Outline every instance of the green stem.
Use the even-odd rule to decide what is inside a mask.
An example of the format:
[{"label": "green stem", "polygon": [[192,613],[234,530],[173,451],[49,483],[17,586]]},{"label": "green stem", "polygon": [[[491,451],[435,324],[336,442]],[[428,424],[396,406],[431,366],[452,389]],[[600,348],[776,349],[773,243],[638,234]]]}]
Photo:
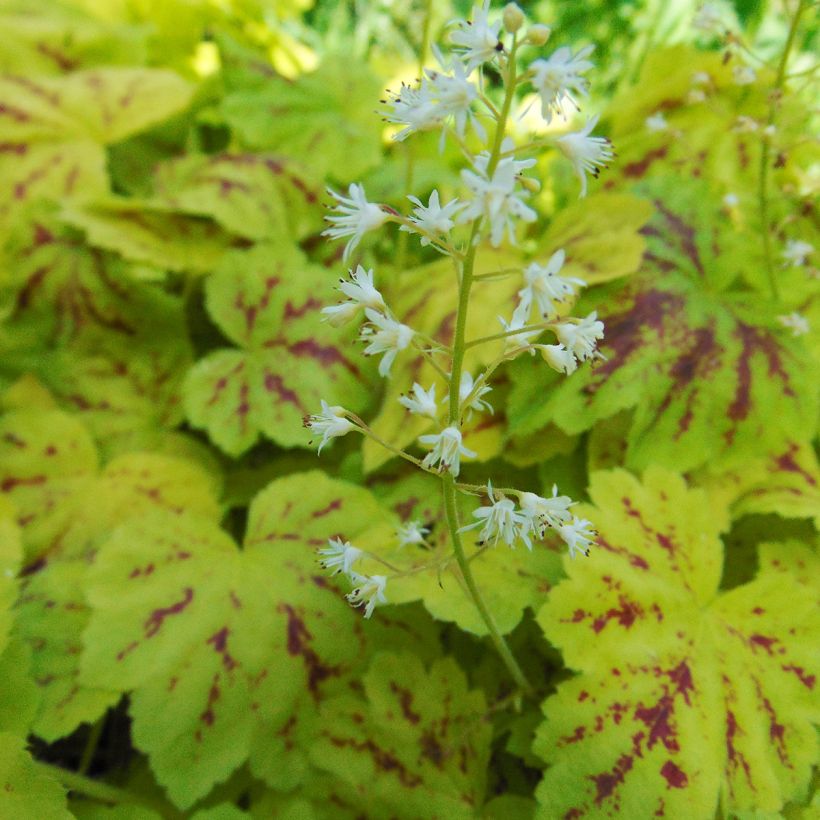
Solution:
[{"label": "green stem", "polygon": [[465,348],[469,348],[481,344],[535,331],[542,331],[551,326],[551,323],[538,323],[536,324],[526,325],[520,328],[509,331],[501,332],[469,341],[465,343]]},{"label": "green stem", "polygon": [[[454,553],[468,592],[480,615],[500,656],[517,685],[524,691],[530,694],[533,690],[499,630],[478,588],[461,542],[456,501],[456,480],[449,472],[442,476],[446,518]],[[466,256],[462,266],[454,340],[449,390],[449,425],[458,427],[460,410],[459,392],[464,355],[466,350],[465,335],[470,293],[473,278],[478,239],[482,220],[478,218],[473,223]],[[491,178],[498,164],[508,116],[513,102],[516,82],[515,63],[516,41],[514,40],[509,59],[508,66],[506,93],[500,116],[497,123],[493,146],[487,169],[487,177]]]},{"label": "green stem", "polygon": [[90,729],[89,734],[82,756],[78,769],[79,774],[85,775],[90,767],[100,739],[105,722],[105,714]]},{"label": "green stem", "polygon": [[[768,181],[771,149],[770,137],[764,133],[760,164],[758,197],[765,265],[773,298],[779,300],[779,294],[772,256],[770,228]],[[799,4],[792,21],[778,67],[774,86],[771,92],[767,128],[775,123],[777,110],[782,89],[789,55],[793,45],[801,17],[808,5],[808,0],[800,0]]]}]

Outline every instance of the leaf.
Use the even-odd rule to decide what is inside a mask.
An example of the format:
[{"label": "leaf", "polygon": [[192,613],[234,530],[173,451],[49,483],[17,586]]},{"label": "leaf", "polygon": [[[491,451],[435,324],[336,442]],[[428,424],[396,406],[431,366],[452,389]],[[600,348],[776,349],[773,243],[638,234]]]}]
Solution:
[{"label": "leaf", "polygon": [[246,238],[257,240],[287,238],[302,239],[322,227],[321,210],[318,205],[322,190],[315,172],[287,157],[270,154],[235,154],[224,153],[215,155],[190,155],[165,162],[156,171],[157,195],[171,207],[189,213],[210,216],[226,229]]},{"label": "leaf", "polygon": [[804,792],[818,750],[812,722],[818,718],[811,641],[818,627],[816,593],[786,572],[774,572],[764,567],[754,581],[718,595],[722,553],[719,532],[727,527],[726,509],[712,503],[703,490],[689,489],[677,474],[650,467],[641,482],[622,470],[594,474],[590,491],[595,507],[582,508],[578,513],[594,521],[600,532],[597,548],[588,560],[565,561],[569,578],[554,590],[537,618],[549,640],[562,650],[567,664],[581,674],[559,686],[557,694],[544,702],[546,721],[539,730],[535,750],[552,763],[538,791],[543,817],[660,816],[712,816],[720,798],[726,812],[752,808],[773,811]]},{"label": "leaf", "polygon": [[381,157],[380,120],[374,112],[382,86],[365,65],[347,58],[327,57],[316,71],[293,80],[272,76],[256,88],[232,91],[222,100],[221,111],[231,129],[247,147],[258,150],[268,150],[298,160],[312,169],[318,177],[330,176],[341,182],[355,180],[368,168],[376,164]]},{"label": "leaf", "polygon": [[31,655],[30,648],[17,638],[12,638],[0,655],[0,678],[5,683],[0,690],[0,731],[13,733],[22,736],[28,734],[41,702],[38,689],[30,675]]},{"label": "leaf", "polygon": [[127,260],[156,266],[162,270],[208,272],[213,269],[229,246],[229,238],[209,221],[173,212],[168,206],[155,201],[111,197],[67,206],[61,212],[61,220],[85,233],[89,244],[119,253]]},{"label": "leaf", "polygon": [[16,576],[20,566],[23,552],[19,526],[16,519],[14,506],[4,496],[0,496],[0,652],[5,648],[12,619],[9,611],[17,596]]},{"label": "leaf", "polygon": [[483,799],[492,727],[484,721],[485,705],[482,694],[468,690],[464,674],[450,657],[436,662],[428,674],[416,656],[408,654],[378,654],[363,679],[365,699],[346,695],[328,700],[322,707],[322,731],[310,754],[315,765],[330,771],[349,784],[354,794],[368,794],[368,818],[421,817],[473,818]]},{"label": "leaf", "polygon": [[345,336],[319,320],[324,294],[331,295],[326,271],[310,265],[295,248],[281,245],[257,245],[251,251],[230,253],[205,284],[208,311],[225,335],[241,349],[222,349],[206,355],[190,370],[184,388],[186,412],[193,426],[206,429],[212,441],[228,454],[239,455],[254,444],[261,433],[284,446],[307,446],[309,437],[302,425],[303,416],[319,410],[320,400],[329,397],[344,401],[346,407],[354,412],[361,409],[369,399],[368,369],[348,353]]},{"label": "leaf", "polygon": [[243,551],[212,520],[191,514],[173,516],[156,510],[117,529],[101,549],[85,589],[94,612],[84,637],[83,681],[131,693],[135,745],[148,754],[154,772],[178,807],[187,808],[250,757],[251,772],[278,788],[290,790],[305,778],[308,765],[306,743],[317,720],[318,706],[329,693],[346,686],[368,656],[370,640],[416,646],[418,630],[408,625],[392,630],[389,619],[375,618],[365,625],[316,564],[316,550],[334,535],[371,547],[367,532],[386,515],[367,491],[314,472],[288,476],[269,485],[251,504]]},{"label": "leaf", "polygon": [[186,108],[193,89],[174,72],[159,69],[110,67],[76,72],[63,77],[43,77],[35,80],[25,76],[0,76],[0,104],[3,112],[0,122],[0,225],[6,225],[26,205],[37,198],[86,197],[107,192],[104,146],[128,137]]},{"label": "leaf", "polygon": [[514,386],[507,409],[513,434],[524,435],[551,421],[568,433],[579,433],[622,410],[634,407],[626,456],[627,465],[640,469],[653,462],[687,471],[708,462],[715,469],[730,468],[747,459],[786,445],[796,430],[814,431],[817,421],[818,385],[805,377],[814,365],[809,350],[780,327],[775,315],[780,312],[768,297],[743,291],[725,291],[744,262],[736,253],[722,253],[723,226],[704,190],[696,201],[694,187],[673,193],[670,183],[663,183],[664,196],[655,197],[656,216],[644,230],[648,243],[644,268],[623,287],[590,294],[583,306],[595,305],[606,328],[601,349],[607,360],[593,368],[585,367],[552,389],[546,402],[538,398],[557,381],[552,375],[533,376],[528,362],[518,362],[512,370]]},{"label": "leaf", "polygon": [[72,816],[66,808],[65,792],[60,784],[39,769],[26,750],[24,739],[7,732],[0,732],[0,815],[11,818],[36,817],[45,820],[70,820]]}]

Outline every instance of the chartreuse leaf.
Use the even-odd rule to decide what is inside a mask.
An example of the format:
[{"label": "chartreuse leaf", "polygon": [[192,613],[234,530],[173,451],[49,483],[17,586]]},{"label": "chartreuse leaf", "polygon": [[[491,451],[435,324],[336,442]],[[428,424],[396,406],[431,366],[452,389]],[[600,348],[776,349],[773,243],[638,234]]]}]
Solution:
[{"label": "chartreuse leaf", "polygon": [[623,470],[593,474],[590,492],[595,507],[582,507],[578,514],[594,520],[600,531],[597,548],[588,560],[566,561],[569,578],[557,587],[537,617],[548,639],[562,650],[568,666],[580,672],[544,704],[546,719],[538,734],[535,750],[551,763],[538,790],[543,817],[712,816],[720,799],[726,812],[747,809],[777,811],[787,801],[804,795],[818,746],[811,722],[819,717],[814,690],[818,669],[811,645],[818,628],[816,592],[788,572],[763,567],[754,581],[718,595],[723,549],[718,533],[727,527],[726,509],[700,489],[689,489],[678,475],[659,468],[649,468],[642,482]]},{"label": "chartreuse leaf", "polygon": [[22,559],[22,542],[19,525],[16,520],[14,507],[6,497],[0,495],[0,652],[6,645],[9,631],[12,621],[10,610],[17,596],[17,585],[16,578]]},{"label": "chartreuse leaf", "polygon": [[0,224],[6,224],[27,204],[37,198],[86,197],[106,193],[108,185],[105,170],[105,146],[144,129],[187,107],[192,93],[192,87],[173,72],[149,68],[110,68],[80,71],[61,77],[0,76],[0,103],[5,114],[0,121],[0,143],[4,148],[0,158]]},{"label": "chartreuse leaf", "polygon": [[359,411],[368,400],[367,370],[345,342],[351,338],[321,322],[320,309],[332,291],[327,272],[308,263],[294,247],[280,243],[255,246],[251,251],[229,253],[205,285],[208,312],[227,337],[240,348],[218,350],[202,358],[189,372],[184,389],[186,411],[193,426],[206,429],[212,441],[227,453],[237,456],[255,443],[261,433],[284,446],[307,446],[309,437],[302,427],[303,416],[318,410],[321,400],[336,396],[343,399],[348,410]]},{"label": "chartreuse leaf", "polygon": [[321,209],[318,205],[321,188],[316,172],[288,157],[269,154],[223,154],[213,155],[190,155],[161,164],[156,173],[157,196],[171,206],[187,213],[211,216],[227,230],[250,239],[279,239],[284,236],[300,240],[321,227]]},{"label": "chartreuse leaf", "polygon": [[797,430],[814,431],[817,421],[818,383],[808,377],[815,365],[808,348],[776,322],[779,311],[768,295],[721,290],[737,276],[743,256],[722,253],[724,235],[733,239],[707,191],[690,186],[676,193],[668,180],[654,201],[657,211],[645,230],[648,246],[644,269],[623,287],[590,293],[583,306],[596,307],[606,328],[601,350],[608,359],[594,368],[584,367],[563,382],[550,373],[534,372],[529,361],[518,362],[511,370],[515,384],[507,408],[512,433],[524,435],[552,421],[568,433],[578,433],[626,408],[634,407],[625,463],[639,469],[654,461],[678,469],[691,469],[708,462],[713,470],[727,469],[745,460],[786,446]]},{"label": "chartreuse leaf", "polygon": [[83,681],[131,693],[133,734],[137,747],[148,754],[154,772],[176,804],[185,809],[250,757],[251,772],[278,788],[291,790],[305,778],[308,769],[307,744],[318,722],[318,705],[335,689],[344,688],[369,654],[370,639],[418,647],[418,630],[408,624],[392,630],[389,619],[375,618],[363,627],[360,614],[349,607],[336,586],[316,564],[316,550],[335,535],[371,549],[370,529],[388,517],[369,492],[313,472],[276,480],[252,501],[243,551],[211,519],[193,514],[172,515],[157,509],[116,529],[101,549],[85,588],[94,613],[84,636]]},{"label": "chartreuse leaf", "polygon": [[72,815],[67,810],[64,789],[54,780],[37,768],[35,763],[25,748],[25,740],[7,732],[0,732],[0,816],[11,818],[42,818],[42,820],[71,820]]},{"label": "chartreuse leaf", "polygon": [[378,163],[381,153],[381,122],[373,110],[382,91],[381,82],[362,64],[348,57],[327,57],[317,70],[290,80],[274,75],[258,86],[232,91],[222,100],[221,111],[228,124],[244,145],[253,149],[270,150],[309,165],[320,178],[327,175],[342,181],[355,180],[368,168]]},{"label": "chartreuse leaf", "polygon": [[406,654],[377,654],[363,681],[365,698],[347,694],[328,699],[322,707],[322,730],[310,753],[315,766],[328,770],[348,784],[354,794],[368,794],[367,817],[420,817],[474,818],[483,799],[492,727],[484,720],[486,707],[482,693],[469,690],[463,673],[452,658],[436,661],[428,673],[417,657]]},{"label": "chartreuse leaf", "polygon": [[3,682],[0,692],[0,731],[6,731],[23,736],[28,733],[37,714],[41,701],[39,688],[31,676],[31,666],[32,654],[30,649],[18,636],[13,636],[0,655],[0,678]]}]

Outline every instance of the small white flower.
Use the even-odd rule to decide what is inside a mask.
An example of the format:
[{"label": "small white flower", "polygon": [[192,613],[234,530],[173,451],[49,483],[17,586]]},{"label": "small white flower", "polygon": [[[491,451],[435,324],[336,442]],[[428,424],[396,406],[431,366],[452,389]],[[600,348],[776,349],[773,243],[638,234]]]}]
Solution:
[{"label": "small white flower", "polygon": [[399,547],[404,547],[410,545],[419,545],[424,544],[426,536],[430,533],[430,529],[422,525],[420,521],[412,520],[401,525],[397,531],[397,535],[399,542]]},{"label": "small white flower", "polygon": [[604,337],[604,324],[597,320],[597,312],[592,312],[588,316],[573,323],[569,322],[557,324],[553,328],[561,344],[574,354],[580,361],[584,361],[594,356],[596,349],[596,342]]},{"label": "small white flower", "polygon": [[519,498],[521,510],[531,520],[531,528],[541,538],[548,526],[556,529],[570,521],[571,515],[568,508],[575,504],[568,496],[559,496],[557,486],[554,484],[552,496],[545,498],[529,492],[521,493]]},{"label": "small white flower", "polygon": [[379,575],[370,576],[354,575],[353,580],[358,586],[345,596],[352,606],[358,606],[365,604],[364,618],[370,618],[377,604],[387,602],[385,591],[387,580],[385,576]]},{"label": "small white flower", "polygon": [[377,311],[366,307],[365,314],[370,323],[361,329],[361,339],[369,343],[364,351],[365,355],[385,354],[378,366],[379,374],[383,377],[387,377],[398,352],[407,348],[415,335],[415,331],[406,325],[400,323]]},{"label": "small white flower", "polygon": [[590,119],[581,131],[569,133],[557,139],[558,146],[572,164],[581,183],[581,190],[580,197],[585,197],[587,190],[586,173],[598,178],[600,168],[606,167],[614,156],[608,139],[601,137],[594,137],[588,136],[599,120],[597,115]]},{"label": "small white flower", "polygon": [[348,297],[348,301],[335,305],[325,307],[321,311],[325,320],[329,321],[333,326],[340,326],[350,321],[362,308],[385,309],[385,304],[383,298],[379,291],[375,288],[373,279],[374,275],[372,269],[366,271],[360,264],[355,271],[349,270],[350,281],[341,279],[338,288],[344,295]]},{"label": "small white flower", "polygon": [[753,133],[759,130],[759,123],[753,118],[743,115],[737,117],[732,128],[733,131],[737,133]]},{"label": "small white flower", "polygon": [[736,85],[749,85],[755,83],[757,76],[755,70],[749,66],[742,66],[738,65],[733,68],[733,80]]},{"label": "small white flower", "polygon": [[318,448],[318,454],[330,439],[343,436],[352,430],[358,429],[356,425],[344,416],[345,410],[342,406],[329,406],[325,401],[321,400],[322,413],[306,416],[303,422],[305,427],[309,429],[315,434],[321,435],[322,439]]},{"label": "small white flower", "polygon": [[797,312],[792,312],[791,314],[785,315],[781,315],[777,317],[778,322],[784,327],[792,330],[792,336],[797,337],[806,334],[810,331],[810,326],[808,320],[801,314]]},{"label": "small white flower", "polygon": [[662,132],[668,129],[668,123],[662,112],[656,112],[645,119],[645,127],[651,132]]},{"label": "small white flower", "polygon": [[806,241],[791,239],[786,241],[786,246],[781,253],[781,257],[784,261],[786,267],[798,267],[806,265],[810,256],[814,253],[814,246]]},{"label": "small white flower", "polygon": [[686,97],[686,103],[693,105],[704,102],[706,99],[706,95],[704,91],[698,88],[690,89]]},{"label": "small white flower", "polygon": [[469,458],[475,457],[476,453],[462,446],[462,435],[458,428],[451,426],[444,429],[441,433],[419,436],[419,442],[425,445],[432,445],[433,449],[423,460],[424,467],[429,468],[438,465],[439,472],[448,471],[456,478],[460,471],[460,460],[462,456]]},{"label": "small white flower", "polygon": [[328,193],[336,199],[338,203],[333,208],[339,213],[325,218],[332,226],[322,232],[322,236],[328,236],[332,239],[338,239],[347,236],[352,237],[345,246],[343,258],[346,261],[361,239],[364,234],[379,227],[385,223],[389,217],[388,213],[383,210],[381,206],[367,201],[363,187],[354,183],[349,186],[348,197],[328,189]]},{"label": "small white flower", "polygon": [[538,92],[541,98],[542,117],[550,124],[554,114],[562,113],[562,101],[567,100],[578,109],[575,96],[587,96],[589,84],[583,74],[593,67],[593,63],[585,59],[594,50],[594,46],[586,46],[573,55],[569,47],[558,48],[547,60],[541,59],[535,60],[528,69],[532,72],[532,85]]},{"label": "small white flower", "polygon": [[[483,396],[491,392],[492,388],[484,382],[480,388],[476,391],[466,409],[468,410],[467,417],[468,421],[472,416],[472,410],[480,412],[485,410],[491,414],[495,413],[492,407],[486,400],[481,399]],[[473,392],[475,385],[472,375],[466,371],[462,371],[459,387],[459,401],[462,405]]]},{"label": "small white flower", "polygon": [[399,398],[399,402],[412,413],[429,417],[435,419],[438,414],[438,408],[435,397],[436,387],[434,383],[426,392],[418,383],[414,383],[412,389],[412,395],[404,395]]},{"label": "small white flower", "polygon": [[[483,152],[474,159],[475,172],[465,169],[461,171],[462,178],[472,197],[459,217],[459,222],[468,222],[482,216],[486,218],[490,226],[490,241],[494,248],[501,244],[506,229],[511,242],[515,243],[515,218],[528,222],[536,221],[537,214],[523,202],[523,198],[529,196],[529,192],[516,186],[518,176],[522,170],[530,167],[536,163],[534,159],[517,161],[512,157],[505,157],[497,165],[491,177],[488,176],[489,153]],[[512,144],[506,141],[502,147],[505,151],[512,149]]]},{"label": "small white flower", "polygon": [[722,9],[713,3],[704,3],[698,10],[692,21],[692,26],[696,29],[709,34],[722,35],[726,32],[727,24]]},{"label": "small white flower", "polygon": [[553,369],[568,376],[577,370],[577,361],[574,355],[561,344],[557,345],[540,345],[533,345],[540,353],[545,362]]},{"label": "small white flower", "polygon": [[[423,232],[420,241],[422,246],[429,245],[432,240],[426,234],[440,235],[449,233],[455,224],[454,216],[465,206],[455,199],[442,206],[440,202],[439,192],[435,188],[431,193],[426,207],[416,196],[408,196],[409,200],[416,206],[413,210],[413,216],[408,218]],[[410,226],[402,225],[399,231],[414,232]]]},{"label": "small white flower", "polygon": [[487,494],[492,504],[488,506],[482,506],[473,512],[473,517],[479,519],[476,523],[462,527],[459,532],[467,531],[481,526],[483,530],[479,534],[479,539],[482,544],[489,544],[496,545],[499,539],[503,540],[508,546],[513,547],[519,538],[524,542],[528,549],[532,549],[532,543],[529,537],[529,533],[531,529],[531,519],[527,514],[516,511],[514,502],[503,495],[496,499],[490,482],[487,484]]},{"label": "small white flower", "polygon": [[[506,333],[519,330],[528,324],[531,305],[521,301],[515,309],[509,322],[499,315],[498,320]],[[541,331],[537,329],[522,332],[507,336],[504,340],[505,345],[504,350],[505,354],[510,354],[514,352],[529,349],[531,354],[534,352],[530,349],[530,340],[538,336]]]},{"label": "small white flower", "polygon": [[472,104],[478,96],[478,89],[467,77],[469,73],[459,59],[453,59],[447,65],[436,47],[432,48],[442,68],[440,71],[429,69],[425,72],[436,95],[437,109],[442,118],[452,117],[454,129],[460,137],[464,137],[467,122],[470,122],[481,140],[486,140],[486,132],[473,113]]},{"label": "small white flower", "polygon": [[594,544],[594,540],[597,534],[589,521],[573,517],[572,523],[562,525],[557,528],[559,534],[568,546],[570,557],[574,559],[576,553],[580,553],[586,556],[589,556],[589,547]]},{"label": "small white flower", "polygon": [[518,295],[522,303],[529,305],[535,302],[542,317],[546,319],[553,318],[557,313],[557,304],[562,303],[575,296],[578,288],[584,287],[586,283],[581,279],[569,277],[562,277],[558,275],[565,261],[565,253],[562,248],[554,253],[545,266],[534,263],[530,264],[524,271],[526,287],[519,291]]},{"label": "small white flower", "polygon": [[402,141],[413,133],[433,130],[441,126],[444,115],[437,101],[427,80],[423,78],[417,89],[403,83],[398,94],[394,94],[389,101],[393,110],[385,115],[385,120],[390,123],[407,126],[402,130],[393,136],[393,140]]},{"label": "small white flower", "polygon": [[728,208],[732,208],[736,207],[739,203],[739,197],[735,194],[730,192],[725,195],[722,200],[724,205]]},{"label": "small white flower", "polygon": [[319,561],[323,568],[333,570],[332,575],[337,575],[340,571],[349,576],[352,574],[352,568],[355,563],[362,555],[362,551],[353,546],[349,542],[336,538],[331,538],[328,542],[330,547],[319,550],[319,555],[326,556]]},{"label": "small white flower", "polygon": [[497,51],[499,43],[500,21],[492,24],[488,21],[490,0],[484,0],[482,7],[474,6],[472,10],[472,18],[470,22],[459,20],[455,21],[459,29],[451,34],[451,41],[458,51],[462,52],[464,57],[467,61],[467,67],[469,71],[493,59]]}]

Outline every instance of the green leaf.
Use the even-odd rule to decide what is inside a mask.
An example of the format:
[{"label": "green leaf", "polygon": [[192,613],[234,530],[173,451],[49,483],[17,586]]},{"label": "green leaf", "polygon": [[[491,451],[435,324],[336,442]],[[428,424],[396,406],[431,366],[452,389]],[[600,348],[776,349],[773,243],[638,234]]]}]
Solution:
[{"label": "green leaf", "polygon": [[330,771],[348,784],[354,794],[368,794],[367,817],[422,817],[473,818],[483,799],[492,728],[484,720],[486,706],[482,694],[468,690],[464,674],[452,659],[439,660],[427,673],[417,657],[409,654],[378,654],[364,678],[364,698],[347,695],[330,699],[322,706],[322,730],[310,753],[314,765]]},{"label": "green leaf", "polygon": [[340,181],[356,180],[364,171],[378,162],[381,155],[381,123],[375,111],[382,90],[380,81],[371,74],[365,65],[352,60],[328,57],[317,70],[293,80],[272,76],[256,88],[233,91],[224,98],[221,109],[226,121],[244,144],[253,149],[269,150],[298,160],[312,169],[318,177],[330,176]]},{"label": "green leaf", "polygon": [[223,154],[213,155],[191,155],[163,163],[156,172],[157,195],[171,206],[186,213],[210,216],[226,229],[243,237],[256,240],[290,238],[297,240],[318,231],[322,224],[322,213],[318,203],[321,192],[320,179],[315,172],[287,157],[270,154]]},{"label": "green leaf", "polygon": [[40,770],[25,749],[25,740],[7,732],[0,732],[0,815],[11,818],[35,817],[44,820],[71,820],[71,816],[66,807],[65,792],[61,785]]},{"label": "green leaf", "polygon": [[230,455],[239,455],[254,444],[261,433],[284,446],[307,446],[309,437],[301,425],[304,416],[319,409],[321,399],[341,400],[352,411],[360,410],[369,400],[368,369],[346,343],[351,334],[342,334],[320,321],[320,309],[331,297],[327,271],[310,265],[295,248],[283,245],[256,245],[251,251],[230,253],[205,285],[208,311],[227,337],[242,349],[219,350],[204,357],[190,371],[184,388],[186,412],[193,426],[206,429],[212,441]]},{"label": "green leaf", "polygon": [[345,688],[369,654],[370,639],[417,646],[418,629],[407,624],[393,630],[389,618],[374,618],[363,626],[360,614],[349,607],[332,581],[316,566],[316,550],[335,535],[371,548],[368,530],[386,514],[367,491],[312,472],[276,480],[251,503],[243,551],[210,519],[190,514],[176,516],[155,511],[120,527],[103,546],[85,588],[94,613],[84,636],[83,681],[132,693],[133,735],[137,746],[148,754],[154,772],[177,806],[188,807],[250,757],[251,772],[278,788],[290,790],[305,778],[308,767],[306,744],[318,720],[318,706],[329,692]]},{"label": "green leaf", "polygon": [[31,654],[29,647],[17,638],[12,638],[0,655],[0,678],[4,685],[0,689],[0,730],[24,736],[28,733],[40,705],[40,697],[37,685],[30,676]]},{"label": "green leaf", "polygon": [[723,548],[718,535],[727,525],[726,511],[699,489],[689,489],[677,474],[650,467],[641,482],[622,470],[594,474],[590,491],[595,507],[581,508],[578,514],[591,518],[600,530],[597,548],[588,560],[565,561],[569,578],[554,590],[537,618],[549,640],[562,650],[567,664],[581,674],[559,686],[557,694],[544,703],[546,719],[538,734],[535,750],[552,763],[538,791],[543,817],[643,816],[655,811],[672,816],[712,816],[720,798],[726,811],[753,809],[774,811],[805,792],[818,748],[812,723],[819,715],[813,692],[818,672],[810,644],[818,626],[816,592],[787,572],[763,568],[755,581],[718,595]]},{"label": "green leaf", "polygon": [[[12,619],[9,611],[17,596],[17,583],[15,579],[21,563],[23,551],[19,525],[16,520],[15,508],[6,497],[0,495],[0,652],[5,648]],[[3,439],[0,434],[0,449]]]},{"label": "green leaf", "polygon": [[583,305],[597,308],[606,328],[601,350],[608,359],[594,368],[584,367],[554,388],[546,402],[540,397],[558,380],[551,374],[533,375],[529,362],[518,362],[512,371],[515,384],[508,407],[511,429],[516,435],[529,433],[552,421],[568,433],[578,433],[626,408],[634,407],[625,462],[636,469],[654,462],[678,469],[692,469],[708,462],[713,469],[723,469],[786,445],[796,430],[814,431],[818,418],[818,383],[807,377],[815,364],[807,347],[778,324],[776,316],[782,311],[768,296],[723,290],[736,278],[743,261],[735,252],[724,253],[723,240],[734,241],[705,191],[692,186],[674,193],[670,181],[658,185],[665,195],[655,197],[656,215],[645,229],[648,245],[644,268],[623,287],[590,293]]}]

